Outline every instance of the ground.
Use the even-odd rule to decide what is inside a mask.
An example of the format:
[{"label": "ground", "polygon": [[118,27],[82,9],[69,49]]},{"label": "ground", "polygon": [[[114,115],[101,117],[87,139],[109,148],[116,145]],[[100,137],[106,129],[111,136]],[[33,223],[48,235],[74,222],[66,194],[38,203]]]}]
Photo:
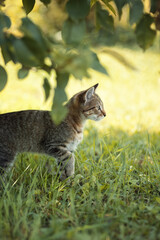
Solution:
[{"label": "ground", "polygon": [[[102,64],[108,69],[109,77],[91,70],[91,78],[80,81],[71,78],[67,89],[68,97],[81,90],[98,83],[97,93],[101,96],[108,116],[99,123],[88,122],[84,132],[84,139],[76,153],[76,175],[70,184],[66,182],[59,182],[55,173],[47,172],[46,163],[50,164],[55,171],[56,167],[54,160],[45,156],[26,154],[19,155],[14,167],[8,175],[8,180],[0,194],[0,239],[13,239],[47,240],[58,239],[79,240],[83,239],[87,240],[132,239],[136,240],[149,239],[160,239],[160,110],[160,69],[159,65],[160,57],[157,49],[153,49],[144,53],[137,49],[126,49],[119,47],[111,49],[121,54],[132,66],[132,70],[107,53],[99,53]],[[42,87],[42,81],[43,73],[31,73],[27,80],[17,80],[15,68],[9,64],[9,81],[7,87],[0,95],[0,111],[4,112],[25,109],[49,109],[51,104],[50,100],[45,104]]]}]

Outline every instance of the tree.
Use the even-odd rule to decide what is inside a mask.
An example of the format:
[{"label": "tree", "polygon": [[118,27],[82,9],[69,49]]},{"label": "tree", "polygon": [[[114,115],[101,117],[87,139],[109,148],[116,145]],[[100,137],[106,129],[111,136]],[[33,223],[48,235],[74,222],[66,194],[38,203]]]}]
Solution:
[{"label": "tree", "polygon": [[[0,0],[1,9],[0,12],[0,45],[4,63],[7,64],[10,60],[14,63],[20,63],[22,67],[18,72],[18,77],[22,79],[26,77],[32,68],[41,69],[48,73],[48,78],[44,78],[43,88],[44,87],[46,99],[49,97],[50,91],[50,85],[48,79],[52,71],[55,71],[57,84],[55,91],[52,108],[54,112],[53,118],[57,123],[63,119],[66,112],[64,109],[63,104],[67,99],[65,88],[71,74],[77,79],[81,79],[84,77],[89,77],[89,72],[87,71],[91,68],[107,75],[107,71],[100,62],[96,53],[92,49],[91,39],[87,34],[86,19],[90,12],[94,10],[95,22],[95,29],[99,31],[103,30],[107,38],[114,34],[114,18],[117,14],[120,20],[124,6],[128,5],[129,9],[129,22],[135,34],[138,45],[144,50],[152,46],[155,39],[157,30],[160,30],[160,0],[150,0],[150,10],[145,13],[144,6],[144,1],[140,0],[74,0],[62,1],[65,3],[65,7],[68,17],[64,22],[61,32],[63,41],[56,41],[48,36],[44,35],[41,29],[27,17],[23,18],[20,28],[22,36],[18,37],[12,34],[8,31],[11,25],[11,19],[2,11],[6,0]],[[4,88],[7,81],[7,72],[3,66],[0,66],[0,91]],[[24,9],[27,15],[31,12],[37,0],[22,0]],[[48,6],[52,0],[39,0],[44,4]]]}]

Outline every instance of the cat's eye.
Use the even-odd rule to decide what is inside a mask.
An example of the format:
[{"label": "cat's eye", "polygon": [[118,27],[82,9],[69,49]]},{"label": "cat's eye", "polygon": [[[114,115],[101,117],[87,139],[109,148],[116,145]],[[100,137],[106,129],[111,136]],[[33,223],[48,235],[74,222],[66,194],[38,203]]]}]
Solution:
[{"label": "cat's eye", "polygon": [[98,110],[101,110],[101,106],[98,106]]},{"label": "cat's eye", "polygon": [[91,108],[84,110],[83,111],[83,112],[87,112],[94,109],[96,107],[91,107]]}]

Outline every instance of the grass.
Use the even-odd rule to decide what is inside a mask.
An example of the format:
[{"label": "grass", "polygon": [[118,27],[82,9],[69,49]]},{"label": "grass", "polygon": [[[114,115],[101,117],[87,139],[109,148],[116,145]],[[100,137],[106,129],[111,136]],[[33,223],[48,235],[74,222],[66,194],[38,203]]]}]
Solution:
[{"label": "grass", "polygon": [[85,139],[76,155],[76,174],[75,178],[70,185],[65,182],[60,183],[57,179],[55,175],[48,172],[45,166],[47,161],[55,168],[55,163],[50,159],[42,157],[37,158],[37,155],[21,155],[16,163],[8,182],[4,190],[1,194],[0,209],[0,231],[1,239],[90,239],[160,239],[160,184],[160,134],[136,133],[131,136],[121,130],[117,131],[113,131],[111,137],[106,137],[99,135],[97,131],[89,128],[86,132],[90,133]]},{"label": "grass", "polygon": [[[100,85],[97,91],[102,98],[109,117],[99,123],[89,123],[84,132],[84,139],[76,153],[76,174],[71,183],[59,182],[55,172],[56,166],[54,159],[34,154],[23,154],[19,155],[14,167],[8,175],[8,179],[0,193],[0,239],[31,240],[109,240],[125,240],[160,239],[160,120],[160,110],[159,105],[160,99],[159,64],[160,56],[155,52],[142,53],[139,51],[123,49],[116,47],[115,50],[124,55],[136,67],[137,71],[131,71],[106,54],[100,54],[101,61],[109,70],[111,78],[106,79],[103,75],[92,72],[92,80],[84,79],[81,83],[71,79],[67,89],[69,96],[99,81]],[[8,85],[0,96],[1,112],[32,108],[49,108],[51,102],[43,103],[42,80],[42,74],[38,75],[38,81],[36,73],[31,74],[28,79],[23,82],[17,82],[14,67],[9,65],[10,78],[15,76],[15,80],[9,81]],[[53,172],[49,173],[46,167],[47,163],[52,166]]]}]

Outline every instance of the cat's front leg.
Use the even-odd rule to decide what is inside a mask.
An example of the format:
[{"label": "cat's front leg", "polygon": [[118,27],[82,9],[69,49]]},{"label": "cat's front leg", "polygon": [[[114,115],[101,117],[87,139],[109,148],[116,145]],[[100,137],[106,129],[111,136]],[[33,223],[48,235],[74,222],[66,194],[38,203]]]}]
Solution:
[{"label": "cat's front leg", "polygon": [[71,153],[67,159],[58,159],[58,164],[60,167],[60,180],[64,180],[69,177],[74,176],[75,170],[75,158],[73,153]]},{"label": "cat's front leg", "polygon": [[59,168],[59,172],[60,180],[64,180],[69,177],[74,175],[75,167],[75,161],[74,154],[69,151],[64,147],[59,146],[57,147],[58,146],[50,148],[49,149],[46,153],[56,158]]}]

